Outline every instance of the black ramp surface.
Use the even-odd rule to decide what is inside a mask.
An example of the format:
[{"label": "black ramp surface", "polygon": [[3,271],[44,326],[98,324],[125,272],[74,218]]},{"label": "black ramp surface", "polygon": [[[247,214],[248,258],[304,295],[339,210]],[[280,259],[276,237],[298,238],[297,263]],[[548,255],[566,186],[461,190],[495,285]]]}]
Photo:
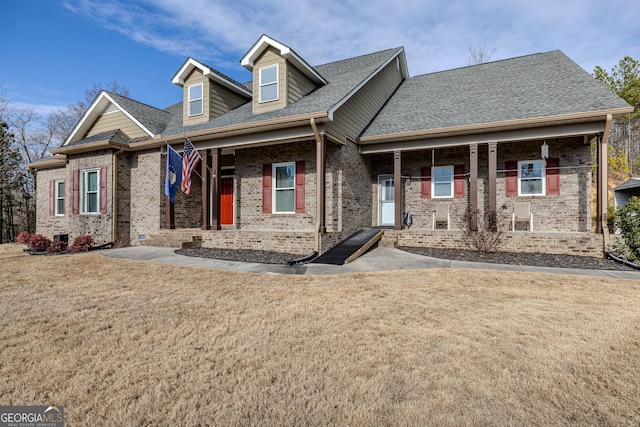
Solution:
[{"label": "black ramp surface", "polygon": [[312,261],[312,263],[322,264],[343,265],[348,258],[355,253],[381,231],[378,229],[363,229],[353,234],[323,254],[319,257]]}]

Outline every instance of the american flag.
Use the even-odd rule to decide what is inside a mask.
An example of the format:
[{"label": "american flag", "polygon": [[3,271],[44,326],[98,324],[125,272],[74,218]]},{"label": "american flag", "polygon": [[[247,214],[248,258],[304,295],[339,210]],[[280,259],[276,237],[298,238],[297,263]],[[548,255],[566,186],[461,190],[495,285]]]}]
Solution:
[{"label": "american flag", "polygon": [[200,161],[201,157],[188,138],[185,138],[183,156],[182,178],[181,185],[181,189],[185,194],[189,194],[191,190],[191,174],[194,169]]}]

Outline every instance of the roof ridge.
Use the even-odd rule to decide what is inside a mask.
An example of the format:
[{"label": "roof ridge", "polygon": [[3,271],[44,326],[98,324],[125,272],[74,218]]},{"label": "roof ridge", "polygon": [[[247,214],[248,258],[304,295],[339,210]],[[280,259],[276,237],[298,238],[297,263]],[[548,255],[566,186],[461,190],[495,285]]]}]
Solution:
[{"label": "roof ridge", "polygon": [[166,113],[171,114],[166,111],[165,110],[148,104],[134,99],[129,97],[118,94],[107,90],[102,90],[107,94],[112,97],[115,95],[115,96],[134,103],[162,112]]},{"label": "roof ridge", "polygon": [[531,57],[545,55],[558,52],[566,56],[560,49],[556,49],[550,51],[527,54],[514,57],[500,59],[493,61],[486,62],[478,64],[473,64],[452,68],[425,73],[414,76],[412,78],[449,72],[459,70],[468,69],[476,67],[481,67],[499,63],[504,62],[516,60]]},{"label": "roof ridge", "polygon": [[397,51],[405,48],[403,46],[399,46],[399,47],[390,48],[364,54],[356,56],[346,58],[321,64],[314,65],[313,67],[320,67],[347,61],[357,60],[356,59],[374,55],[389,51]]}]

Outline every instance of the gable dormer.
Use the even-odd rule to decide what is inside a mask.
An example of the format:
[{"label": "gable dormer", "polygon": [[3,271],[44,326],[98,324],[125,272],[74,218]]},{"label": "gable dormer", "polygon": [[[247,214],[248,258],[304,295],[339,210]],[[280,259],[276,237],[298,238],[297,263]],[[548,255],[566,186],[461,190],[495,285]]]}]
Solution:
[{"label": "gable dormer", "polygon": [[239,83],[206,65],[192,58],[188,58],[172,80],[173,83],[183,88],[183,125],[186,126],[211,120],[251,100],[251,92]]},{"label": "gable dormer", "polygon": [[280,109],[292,104],[318,87],[328,82],[296,53],[285,45],[264,34],[241,59],[241,65],[253,73],[252,83],[253,95],[252,105],[254,114]]}]

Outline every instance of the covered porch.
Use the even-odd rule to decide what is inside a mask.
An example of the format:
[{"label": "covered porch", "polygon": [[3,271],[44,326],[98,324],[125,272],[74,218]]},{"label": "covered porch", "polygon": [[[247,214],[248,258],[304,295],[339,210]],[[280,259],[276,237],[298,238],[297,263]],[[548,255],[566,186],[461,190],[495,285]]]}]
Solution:
[{"label": "covered porch", "polygon": [[[463,228],[476,230],[485,223],[487,213],[496,213],[504,233],[500,250],[580,254],[600,256],[608,246],[607,213],[607,142],[612,116],[608,115],[605,119],[578,123],[556,123],[523,129],[495,129],[481,133],[466,131],[386,137],[364,137],[359,139],[361,154],[372,157],[373,205],[372,224],[394,229],[385,234],[383,241],[391,245],[467,248]],[[596,212],[592,212],[592,171],[595,171]],[[533,192],[525,191],[525,172],[532,175],[527,184],[535,186]],[[524,206],[527,210],[527,218],[517,218],[517,211]],[[594,169],[591,153],[592,143],[596,146],[596,164]]]}]

